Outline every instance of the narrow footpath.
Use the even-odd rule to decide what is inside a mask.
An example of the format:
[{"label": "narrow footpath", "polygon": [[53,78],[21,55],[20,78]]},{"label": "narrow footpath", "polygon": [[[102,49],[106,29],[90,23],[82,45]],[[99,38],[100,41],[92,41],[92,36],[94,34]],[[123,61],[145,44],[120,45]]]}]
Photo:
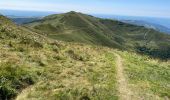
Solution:
[{"label": "narrow footpath", "polygon": [[115,53],[116,59],[116,63],[117,77],[118,85],[119,99],[122,100],[132,100],[132,93],[128,87],[128,83],[124,74],[123,59],[120,57],[121,56]]}]

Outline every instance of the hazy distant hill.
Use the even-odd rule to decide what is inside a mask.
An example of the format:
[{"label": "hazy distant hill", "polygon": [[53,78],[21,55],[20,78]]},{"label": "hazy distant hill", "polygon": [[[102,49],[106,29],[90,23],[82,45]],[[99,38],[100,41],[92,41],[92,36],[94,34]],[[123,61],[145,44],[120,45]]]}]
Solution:
[{"label": "hazy distant hill", "polygon": [[135,25],[143,26],[147,28],[151,28],[161,32],[163,32],[167,34],[170,34],[170,29],[164,26],[152,23],[146,22],[147,21],[133,20],[122,20],[122,22],[123,22]]},{"label": "hazy distant hill", "polygon": [[4,15],[11,18],[12,17],[16,17],[14,18],[19,17],[41,17],[46,16],[51,14],[55,14],[57,12],[50,12],[36,11],[26,11],[22,10],[24,11],[20,10],[12,10],[4,9],[0,9],[0,14]]},{"label": "hazy distant hill", "polygon": [[23,18],[25,17],[21,18],[23,17],[19,18],[21,17],[15,17],[17,18],[14,17],[9,19],[13,19],[11,20],[17,24],[23,24],[35,21],[41,19],[41,17],[33,17],[25,18],[27,17]]},{"label": "hazy distant hill", "polygon": [[142,16],[144,17],[140,16],[125,16],[121,15],[123,16],[119,15],[109,15],[99,14],[95,14],[95,16],[102,18],[106,18],[113,19],[121,21],[127,20],[134,21],[145,21],[145,22],[154,24],[163,26],[169,28],[170,28],[170,18],[165,18],[151,17],[146,17]]}]

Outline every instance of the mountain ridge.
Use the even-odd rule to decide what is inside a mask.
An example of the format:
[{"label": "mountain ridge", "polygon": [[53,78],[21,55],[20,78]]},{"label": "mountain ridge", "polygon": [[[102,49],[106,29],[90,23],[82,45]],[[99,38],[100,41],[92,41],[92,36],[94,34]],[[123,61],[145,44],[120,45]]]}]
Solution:
[{"label": "mountain ridge", "polygon": [[[108,19],[103,19],[92,16],[72,11],[71,12],[60,14],[56,14],[44,17],[43,19],[25,24],[28,27],[37,31],[39,31],[54,39],[61,40],[69,42],[78,42],[90,44],[94,44],[101,45],[124,50],[130,50],[135,51],[140,53],[144,53],[151,56],[155,57],[159,57],[163,59],[169,58],[169,49],[170,45],[168,43],[170,40],[170,35],[167,35],[163,33],[156,31],[153,29],[146,28],[142,26],[138,26],[121,22],[119,21]],[[162,51],[163,50],[167,53],[162,55],[164,56],[160,56]],[[162,49],[162,47],[160,46],[167,47],[164,49]],[[167,45],[165,46],[162,45]],[[154,52],[155,54],[152,53]]]},{"label": "mountain ridge", "polygon": [[[100,44],[104,43],[102,44],[106,45],[111,46],[111,44],[119,45],[117,44],[119,43],[115,43],[112,41],[107,41],[110,39],[106,39],[109,38],[105,36],[98,31],[102,31],[102,29],[103,27],[99,27],[102,28],[98,30],[96,30],[97,25],[96,27],[94,23],[93,25],[89,20],[89,18],[88,20],[89,15],[85,15],[80,13],[74,12],[69,12],[69,13],[58,15],[60,16],[53,15],[45,17],[43,20],[39,20],[41,21],[48,20],[50,21],[54,19],[55,21],[55,18],[57,23],[58,22],[60,23],[56,25],[59,27],[63,27],[63,28],[65,27],[65,30],[72,30],[78,33],[80,30],[80,34],[82,30],[84,32],[86,36],[85,38],[90,38],[88,39],[92,38],[91,41],[100,43],[101,41],[97,39],[100,38],[106,38],[104,39],[102,40],[105,41]],[[52,24],[56,24],[54,20],[51,25],[49,26],[53,26]],[[83,42],[88,42],[90,41],[83,40]],[[73,22],[75,22],[80,22],[77,24]],[[47,23],[48,25],[51,23]],[[92,37],[90,36],[89,35],[92,35]],[[77,37],[75,40],[78,39]],[[58,17],[62,16],[61,17],[61,18]],[[57,16],[58,19],[56,19]],[[65,26],[63,26],[64,23]],[[70,18],[71,15],[71,20]],[[54,27],[52,28],[55,29]],[[87,32],[90,31],[92,32]],[[88,35],[86,35],[87,33]],[[48,31],[47,32],[48,34]],[[96,36],[98,37],[95,37]],[[94,40],[96,41],[93,41]]]}]

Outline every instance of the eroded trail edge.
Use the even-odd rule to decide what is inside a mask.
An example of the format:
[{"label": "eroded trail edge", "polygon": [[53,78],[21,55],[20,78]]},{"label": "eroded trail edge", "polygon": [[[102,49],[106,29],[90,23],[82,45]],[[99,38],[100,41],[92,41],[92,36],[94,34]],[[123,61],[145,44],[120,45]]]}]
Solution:
[{"label": "eroded trail edge", "polygon": [[115,53],[116,59],[116,63],[117,77],[118,87],[119,95],[119,99],[122,100],[132,100],[132,93],[128,87],[128,83],[124,74],[124,71],[123,60],[120,55],[119,55]]}]

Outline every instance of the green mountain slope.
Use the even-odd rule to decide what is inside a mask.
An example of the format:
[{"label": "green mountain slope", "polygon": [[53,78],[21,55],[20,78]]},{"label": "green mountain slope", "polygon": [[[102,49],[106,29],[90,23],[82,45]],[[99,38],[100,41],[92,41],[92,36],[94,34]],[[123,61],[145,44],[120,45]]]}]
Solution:
[{"label": "green mountain slope", "polygon": [[[76,44],[59,42],[54,40],[49,39],[41,35],[31,31],[26,28],[19,26],[17,26],[8,19],[3,16],[0,16],[0,50],[1,48],[0,57],[0,100],[11,100],[15,98],[18,100],[34,99],[47,100],[54,100],[55,98],[62,99],[86,99],[90,98],[91,99],[104,98],[108,99],[113,98],[118,99],[116,87],[115,68],[113,58],[114,60],[114,56],[110,55],[106,49],[100,47],[90,46],[82,44]],[[33,88],[33,91],[29,92],[29,88]],[[24,89],[23,94],[20,94],[23,89]]]},{"label": "green mountain slope", "polygon": [[170,90],[169,86],[170,78],[170,62],[164,62],[157,60],[153,60],[146,56],[141,56],[134,53],[118,51],[111,48],[107,48],[102,46],[91,45],[76,43],[60,42],[49,38],[35,32],[24,27],[15,25],[8,19],[3,16],[0,16],[0,84],[0,100],[14,100],[12,99],[21,100],[101,100],[118,100],[122,98],[130,98],[134,100],[144,99],[155,100],[161,100],[170,98]]},{"label": "green mountain slope", "polygon": [[[72,42],[70,41],[85,43],[91,44],[95,44],[107,46],[112,47],[117,47],[122,48],[118,42],[110,39],[108,35],[109,35],[110,30],[99,22],[98,19],[95,18],[90,16],[79,13],[73,12],[69,12],[69,13],[58,15],[53,15],[45,17],[44,19],[27,24],[29,26],[41,32],[39,33],[43,33],[42,32],[50,37],[55,39],[67,41]],[[105,32],[107,34],[102,34]]]},{"label": "green mountain slope", "polygon": [[35,21],[27,24],[25,25],[29,27],[33,30],[39,33],[44,34],[51,38],[70,42],[75,42],[99,45],[111,47],[126,50],[130,50],[149,55],[153,57],[157,57],[159,58],[166,59],[170,58],[170,35],[167,35],[156,31],[152,29],[148,29],[143,27],[133,25],[124,23],[117,21],[106,19],[102,19],[80,13],[74,12],[72,12],[74,11],[63,14],[59,14],[53,15],[48,16],[41,20]]}]

